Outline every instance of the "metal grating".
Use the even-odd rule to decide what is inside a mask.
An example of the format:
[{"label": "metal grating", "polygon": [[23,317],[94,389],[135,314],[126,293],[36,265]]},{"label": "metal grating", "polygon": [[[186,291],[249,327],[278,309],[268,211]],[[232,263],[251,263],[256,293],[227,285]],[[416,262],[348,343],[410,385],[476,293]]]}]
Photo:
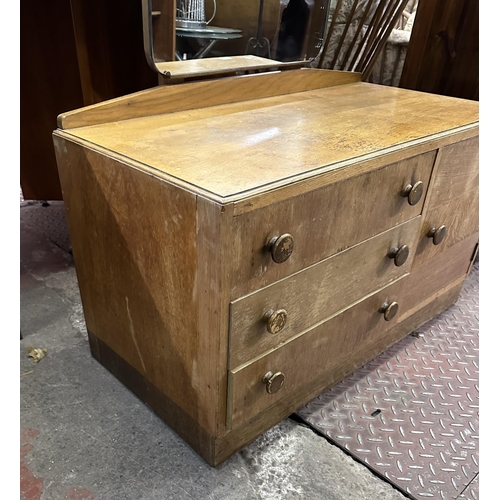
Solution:
[{"label": "metal grating", "polygon": [[479,300],[479,264],[476,263],[464,284],[460,297],[455,304],[337,385],[324,393],[297,412],[298,416],[323,435],[414,499],[466,500],[478,498],[478,473],[479,469],[478,422]]}]

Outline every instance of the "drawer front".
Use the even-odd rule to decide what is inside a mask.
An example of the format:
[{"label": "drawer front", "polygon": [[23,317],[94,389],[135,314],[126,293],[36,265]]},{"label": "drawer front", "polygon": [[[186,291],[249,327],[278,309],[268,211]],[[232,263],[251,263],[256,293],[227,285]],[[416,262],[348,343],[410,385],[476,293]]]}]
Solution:
[{"label": "drawer front", "polygon": [[[350,366],[350,359],[356,359],[360,351],[365,351],[368,360],[371,345],[376,344],[388,329],[398,322],[400,314],[404,312],[405,306],[399,299],[407,278],[403,278],[375,293],[348,309],[254,361],[229,372],[228,403],[228,425],[234,428],[271,406],[278,403],[283,398],[289,398],[291,394],[323,374],[342,364],[348,367],[347,371],[353,371],[358,366]],[[397,314],[387,322],[380,311],[382,304],[398,302],[399,306]]]},{"label": "drawer front", "polygon": [[[402,276],[410,269],[417,238],[420,230],[421,216],[411,220],[365,241],[272,285],[232,302],[230,306],[230,367],[234,368],[283,342],[340,311],[361,298]],[[402,247],[407,244],[409,251],[408,257],[402,265],[396,266],[395,259],[389,257],[391,249]],[[281,311],[281,317],[272,317],[271,311],[276,312]],[[272,322],[276,318],[276,324]]]},{"label": "drawer front", "polygon": [[432,191],[426,204],[429,209],[433,209],[440,206],[447,205],[458,197],[468,195],[472,192],[478,190],[479,166],[479,137],[475,137],[441,148],[441,155],[433,184]]},{"label": "drawer front", "polygon": [[[232,251],[231,299],[235,299],[294,273],[420,214],[437,151],[431,151],[356,177],[350,178],[269,206],[235,217],[234,222],[234,244]],[[275,262],[269,248],[269,241],[288,233],[294,238],[293,251],[288,259],[280,263]],[[409,202],[409,198],[401,195],[405,186],[414,185],[421,181],[422,194],[418,202],[412,197],[413,206]]]},{"label": "drawer front", "polygon": [[428,300],[461,278],[465,278],[471,264],[479,235],[475,233],[466,238],[442,252],[428,259],[416,268],[412,268],[410,275],[407,280],[407,286],[404,291],[404,302],[407,308],[408,314],[411,314],[413,309],[418,308],[421,303]]},{"label": "drawer front", "polygon": [[479,181],[478,158],[478,138],[476,137],[442,148],[441,157],[435,170],[433,185],[428,197],[424,211],[422,227],[413,267],[417,267],[460,242],[469,236],[479,231]]},{"label": "drawer front", "polygon": [[479,229],[479,191],[476,189],[460,197],[455,198],[449,203],[432,208],[425,213],[422,224],[413,265],[413,269],[421,266],[439,254],[446,252],[452,247],[473,234],[478,233]]}]

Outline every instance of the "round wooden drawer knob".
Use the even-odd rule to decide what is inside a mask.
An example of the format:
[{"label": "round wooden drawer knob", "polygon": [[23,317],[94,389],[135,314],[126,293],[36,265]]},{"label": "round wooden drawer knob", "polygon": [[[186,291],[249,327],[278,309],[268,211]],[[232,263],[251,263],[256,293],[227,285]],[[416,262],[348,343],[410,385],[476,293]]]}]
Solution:
[{"label": "round wooden drawer knob", "polygon": [[265,314],[263,319],[267,324],[267,331],[272,334],[278,333],[285,327],[287,319],[287,310],[281,309],[275,311],[271,309]]},{"label": "round wooden drawer knob", "polygon": [[294,242],[293,237],[287,233],[277,237],[273,237],[269,242],[268,245],[268,250],[270,251],[273,261],[277,263],[282,263],[286,261],[291,255],[293,251],[294,246]]},{"label": "round wooden drawer knob", "polygon": [[266,389],[269,394],[272,394],[278,392],[284,384],[285,377],[282,372],[277,372],[273,374],[272,372],[267,372],[262,379],[262,383],[266,384]]},{"label": "round wooden drawer knob", "polygon": [[393,248],[387,256],[395,260],[394,261],[395,265],[399,267],[405,263],[409,255],[409,247],[406,245],[401,245],[403,246]]},{"label": "round wooden drawer knob", "polygon": [[432,227],[427,234],[428,237],[433,239],[432,240],[434,245],[439,245],[443,240],[446,235],[446,226],[442,225],[437,228],[436,227]]},{"label": "round wooden drawer knob", "polygon": [[418,181],[414,184],[409,184],[404,188],[402,192],[402,196],[408,198],[408,203],[413,206],[417,204],[420,200],[423,194],[424,190],[424,184],[422,181]]},{"label": "round wooden drawer knob", "polygon": [[383,314],[386,321],[391,321],[396,315],[398,311],[398,307],[399,307],[397,302],[385,302],[378,311]]}]

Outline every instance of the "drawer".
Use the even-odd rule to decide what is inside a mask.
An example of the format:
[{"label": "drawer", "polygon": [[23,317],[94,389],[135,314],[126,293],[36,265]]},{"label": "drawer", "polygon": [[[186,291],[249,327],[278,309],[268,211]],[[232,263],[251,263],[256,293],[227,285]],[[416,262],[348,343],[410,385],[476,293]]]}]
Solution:
[{"label": "drawer", "polygon": [[[228,425],[234,428],[285,398],[289,399],[294,392],[300,393],[301,389],[317,378],[341,365],[345,366],[346,374],[351,372],[357,367],[353,360],[358,359],[360,352],[364,352],[366,360],[378,354],[373,346],[379,343],[384,333],[397,323],[405,308],[399,299],[407,278],[403,277],[321,324],[255,360],[230,371],[228,379]],[[380,310],[383,304],[397,302],[399,307],[394,317],[387,322]],[[303,400],[302,394],[297,400]]]},{"label": "drawer", "polygon": [[416,268],[412,268],[410,275],[407,280],[407,287],[404,291],[404,300],[408,310],[408,314],[411,314],[414,308],[418,308],[420,304],[431,298],[461,278],[465,278],[471,264],[471,261],[475,255],[475,249],[478,242],[479,235],[476,233],[465,238],[461,241],[442,252],[428,259]]},{"label": "drawer", "polygon": [[424,215],[419,238],[413,263],[413,268],[421,266],[439,254],[447,251],[452,247],[473,234],[478,233],[479,229],[479,192],[476,188],[460,197],[456,197],[446,204],[442,204],[428,210]]},{"label": "drawer", "polygon": [[479,230],[479,180],[478,157],[478,138],[474,137],[442,148],[440,159],[436,167],[434,176],[433,187],[426,203],[420,237],[413,266],[416,267],[421,265]]},{"label": "drawer", "polygon": [[[393,228],[258,291],[230,303],[230,368],[236,367],[285,341],[325,319],[370,293],[382,287],[409,272],[413,256],[413,252],[420,229],[421,215],[411,220]],[[406,244],[409,249],[408,259],[399,266],[395,265],[395,260],[388,256],[392,248],[399,248]],[[274,315],[268,314],[270,310],[275,311]]]},{"label": "drawer", "polygon": [[[234,217],[234,233],[232,251],[231,298],[235,299],[294,273],[420,214],[426,194],[430,176],[437,151],[432,151],[384,167],[370,172],[343,180],[269,206]],[[278,264],[269,250],[271,240],[289,233],[293,239],[293,251],[287,260]],[[413,205],[409,204],[409,198],[401,195],[406,185],[415,186],[419,181],[422,194],[418,201],[418,196],[411,198]],[[286,252],[279,253],[281,247],[276,245],[274,257],[278,259]]]}]

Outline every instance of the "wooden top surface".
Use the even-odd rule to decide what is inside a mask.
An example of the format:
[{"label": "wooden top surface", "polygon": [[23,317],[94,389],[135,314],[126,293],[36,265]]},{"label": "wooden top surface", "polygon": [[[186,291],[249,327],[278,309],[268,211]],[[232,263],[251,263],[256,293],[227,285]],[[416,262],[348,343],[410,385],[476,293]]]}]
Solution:
[{"label": "wooden top surface", "polygon": [[364,83],[353,83],[345,85],[204,108],[133,119],[67,130],[65,134],[79,138],[155,169],[207,196],[219,200],[233,201],[289,183],[305,176],[312,176],[341,167],[345,161],[354,158],[362,159],[382,154],[390,148],[401,147],[462,127],[478,124],[478,106],[477,102]]},{"label": "wooden top surface", "polygon": [[278,67],[284,63],[253,55],[242,55],[240,56],[230,56],[196,59],[181,61],[157,62],[157,66],[160,71],[166,71],[171,78],[176,78],[215,73],[226,73],[250,69],[261,68],[269,68]]}]

